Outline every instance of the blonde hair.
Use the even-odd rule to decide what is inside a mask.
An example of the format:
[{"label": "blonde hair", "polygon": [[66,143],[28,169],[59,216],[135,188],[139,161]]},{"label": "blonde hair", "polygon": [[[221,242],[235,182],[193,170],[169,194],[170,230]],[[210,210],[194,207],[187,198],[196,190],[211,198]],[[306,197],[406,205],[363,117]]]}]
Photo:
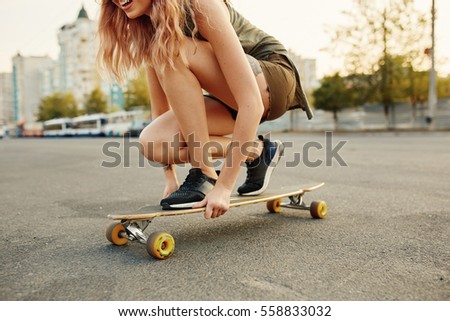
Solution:
[{"label": "blonde hair", "polygon": [[183,63],[187,64],[186,54],[183,46],[186,35],[186,29],[194,37],[198,30],[195,20],[195,15],[192,2],[196,0],[153,0],[150,16],[144,15],[134,19],[129,19],[123,10],[119,8],[110,0],[102,0],[98,32],[100,41],[100,45],[97,58],[99,67],[102,72],[106,71],[110,76],[112,74],[116,81],[123,83],[128,76],[129,72],[138,70],[143,64],[157,68],[161,71],[168,67],[175,70],[174,60],[178,57],[182,58]]}]

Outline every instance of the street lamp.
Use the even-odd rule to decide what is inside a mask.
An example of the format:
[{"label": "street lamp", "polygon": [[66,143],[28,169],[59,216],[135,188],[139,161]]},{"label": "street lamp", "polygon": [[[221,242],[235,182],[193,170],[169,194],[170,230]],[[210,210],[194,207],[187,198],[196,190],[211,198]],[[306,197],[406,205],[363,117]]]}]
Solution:
[{"label": "street lamp", "polygon": [[431,59],[431,65],[429,77],[430,77],[429,86],[429,94],[428,98],[429,114],[427,118],[427,122],[430,126],[431,130],[434,126],[434,120],[435,112],[437,101],[436,78],[435,63],[435,20],[436,16],[435,5],[435,0],[432,0],[432,35],[431,33],[432,41],[432,46],[430,51]]}]

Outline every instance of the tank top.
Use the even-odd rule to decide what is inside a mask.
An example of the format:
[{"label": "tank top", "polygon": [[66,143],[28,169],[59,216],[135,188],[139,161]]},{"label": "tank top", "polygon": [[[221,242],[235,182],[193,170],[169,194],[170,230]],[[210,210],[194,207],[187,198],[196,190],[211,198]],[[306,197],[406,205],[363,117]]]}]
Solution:
[{"label": "tank top", "polygon": [[[226,0],[224,0],[230,15],[230,21],[237,35],[243,49],[245,53],[259,60],[268,60],[269,56],[276,54],[282,56],[288,62],[295,74],[296,80],[296,94],[292,106],[289,106],[288,110],[299,108],[303,109],[306,113],[309,120],[314,116],[302,87],[300,76],[296,67],[292,60],[289,57],[286,49],[277,39],[258,28],[251,23],[244,17]],[[187,26],[185,33],[189,36],[192,34],[188,29],[193,30],[193,23],[192,18],[187,10]],[[199,34],[196,34],[196,38],[203,40],[207,40]]]}]

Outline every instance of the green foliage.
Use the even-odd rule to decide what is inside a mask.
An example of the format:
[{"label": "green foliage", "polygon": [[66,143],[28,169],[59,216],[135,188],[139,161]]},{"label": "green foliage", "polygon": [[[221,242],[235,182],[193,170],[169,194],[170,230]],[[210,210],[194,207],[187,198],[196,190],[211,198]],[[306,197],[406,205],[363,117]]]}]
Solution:
[{"label": "green foliage", "polygon": [[423,51],[427,44],[428,31],[426,14],[417,10],[414,5],[414,0],[390,0],[386,2],[386,6],[380,5],[380,1],[369,1],[355,0],[351,11],[343,11],[347,24],[338,26],[333,29],[332,42],[330,49],[336,56],[345,57],[345,69],[348,74],[371,74],[381,69],[381,63],[389,56],[402,56],[417,69],[423,68],[425,57]]},{"label": "green foliage", "polygon": [[124,93],[125,103],[124,109],[127,110],[133,109],[135,107],[139,106],[143,106],[150,107],[150,100],[145,70],[141,69],[135,79],[130,80],[127,91]]},{"label": "green foliage", "polygon": [[376,88],[378,84],[378,75],[374,74],[352,74],[345,77],[345,81],[347,84],[347,89],[351,94],[351,102],[348,104],[355,106],[361,106],[365,104],[365,103],[377,101],[378,98],[377,91],[373,89]]},{"label": "green foliage", "polygon": [[54,94],[43,98],[40,103],[38,109],[38,121],[44,121],[56,118],[62,118],[66,117],[70,118],[78,116],[77,103],[72,93],[62,93],[58,92]]},{"label": "green foliage", "polygon": [[413,87],[414,79],[414,70],[411,64],[405,56],[399,56],[386,55],[380,62],[381,69],[376,74],[379,76],[380,86],[378,91],[380,99],[384,106],[392,106],[394,103],[407,100],[409,96],[414,94],[415,87]]},{"label": "green foliage", "polygon": [[[343,12],[346,18],[347,24],[337,27],[334,31],[332,51],[337,55],[345,57],[345,71],[349,75],[370,75],[362,78],[357,76],[353,82],[353,88],[362,87],[362,91],[355,90],[357,96],[354,101],[358,105],[372,101],[377,101],[383,103],[387,116],[389,108],[396,102],[409,99],[413,101],[422,96],[423,88],[423,76],[415,70],[422,68],[426,57],[423,53],[423,49],[426,48],[428,32],[426,14],[418,11],[414,6],[414,0],[389,0],[382,5],[377,1],[354,0],[353,11]],[[358,85],[358,77],[363,82]]]},{"label": "green foliage", "polygon": [[107,100],[100,88],[95,88],[91,93],[86,99],[84,106],[84,110],[86,114],[106,113],[108,108]]},{"label": "green foliage", "polygon": [[[429,72],[427,71],[416,71],[407,56],[389,56],[389,67],[387,68],[389,74],[386,78],[389,82],[379,92],[382,98],[381,100],[386,104],[391,105],[394,103],[409,101],[414,105],[418,103],[423,103],[428,100]],[[381,71],[379,71],[378,76],[381,80]],[[442,83],[442,79],[438,79],[438,84]]]},{"label": "green foliage", "polygon": [[[313,94],[316,108],[336,112],[348,107],[361,106],[367,103],[383,101],[387,105],[409,101],[415,107],[419,104],[425,104],[428,98],[429,71],[415,71],[407,58],[400,56],[388,56],[388,61],[389,67],[385,69],[390,73],[387,78],[390,81],[382,91],[377,87],[383,84],[381,80],[383,70],[379,70],[373,74],[354,74],[342,77],[337,74],[330,76],[324,78],[320,86]],[[438,98],[450,97],[450,77],[445,78],[438,78]]]},{"label": "green foliage", "polygon": [[[407,69],[408,79],[404,83],[405,93],[405,97],[409,99],[414,106],[418,103],[423,103],[428,100],[429,72],[427,71],[415,71],[412,66],[408,66]],[[407,99],[402,99],[403,102]]]},{"label": "green foliage", "polygon": [[353,103],[352,93],[349,89],[348,83],[346,79],[342,77],[338,74],[334,74],[336,75],[325,77],[322,81],[320,87],[313,92],[314,99],[316,108],[324,110],[333,112],[335,121],[337,120],[337,113],[342,109],[346,107],[351,107]]},{"label": "green foliage", "polygon": [[447,78],[438,78],[437,82],[438,92],[438,97],[441,98],[445,98],[450,97],[450,76],[445,77]]}]

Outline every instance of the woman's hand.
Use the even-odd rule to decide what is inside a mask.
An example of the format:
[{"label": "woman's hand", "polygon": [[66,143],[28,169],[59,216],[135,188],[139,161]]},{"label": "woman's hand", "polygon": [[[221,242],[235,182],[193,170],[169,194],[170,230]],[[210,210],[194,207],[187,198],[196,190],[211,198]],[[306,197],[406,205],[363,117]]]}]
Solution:
[{"label": "woman's hand", "polygon": [[216,185],[205,197],[202,201],[194,205],[193,208],[199,208],[206,207],[204,217],[207,219],[212,218],[216,218],[226,213],[229,208],[230,202],[231,191],[223,187],[219,187]]}]

